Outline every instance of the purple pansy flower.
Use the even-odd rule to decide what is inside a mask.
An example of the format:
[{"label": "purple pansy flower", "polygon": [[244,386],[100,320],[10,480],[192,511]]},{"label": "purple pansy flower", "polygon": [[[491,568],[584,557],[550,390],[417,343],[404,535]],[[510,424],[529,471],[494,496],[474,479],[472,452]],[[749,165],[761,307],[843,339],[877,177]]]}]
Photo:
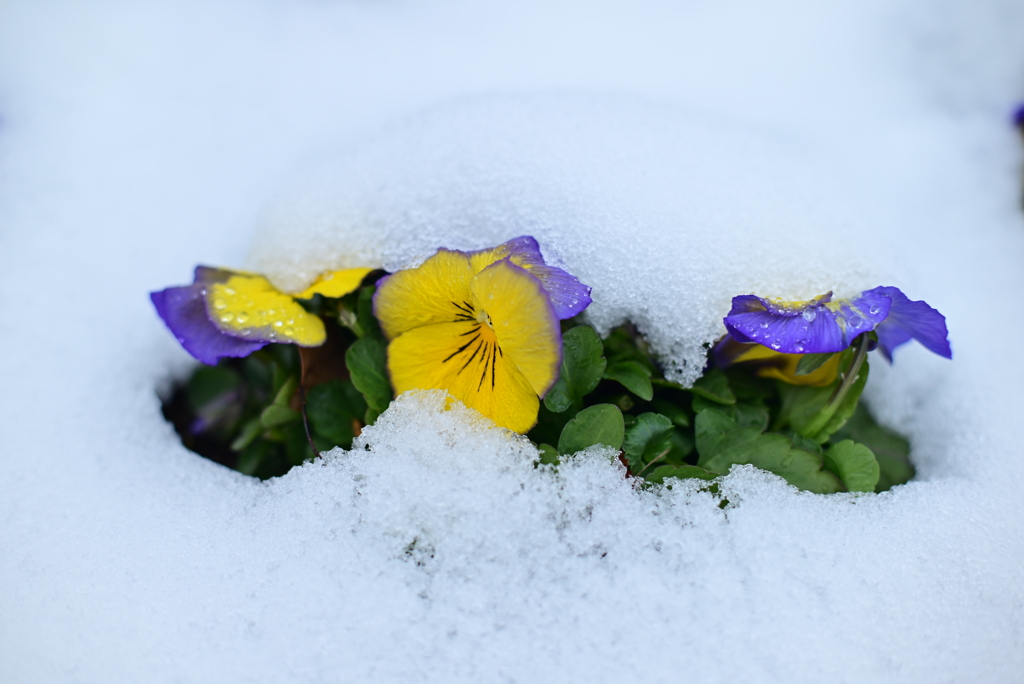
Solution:
[{"label": "purple pansy flower", "polygon": [[848,300],[833,300],[831,291],[810,301],[788,302],[749,295],[738,296],[733,299],[731,312],[723,319],[732,340],[743,343],[757,343],[780,353],[798,354],[839,352],[845,349],[861,334],[875,330],[878,336],[878,347],[891,363],[893,349],[915,338],[931,351],[947,358],[951,358],[944,316],[924,302],[910,300],[896,287],[876,287]]},{"label": "purple pansy flower", "polygon": [[309,299],[318,294],[328,297],[341,297],[357,288],[372,268],[353,268],[324,273],[308,288],[295,294],[282,293],[261,275],[200,266],[195,269],[194,283],[151,293],[151,298],[161,318],[186,350],[203,363],[215,365],[221,357],[244,357],[271,343],[289,343],[307,347],[321,346],[327,337],[321,318],[307,312],[296,300]]},{"label": "purple pansy flower", "polygon": [[592,301],[590,296],[591,288],[583,284],[575,277],[560,268],[546,264],[541,254],[537,241],[532,236],[520,236],[491,249],[480,250],[468,253],[473,262],[474,270],[479,271],[494,262],[507,258],[514,264],[526,270],[540,281],[548,295],[557,317],[561,320],[570,318],[583,311]]},{"label": "purple pansy flower", "polygon": [[244,357],[264,347],[269,341],[246,339],[228,334],[216,327],[207,311],[207,295],[209,286],[216,282],[226,282],[233,273],[229,271],[202,266],[196,266],[193,285],[167,288],[149,295],[159,315],[186,351],[204,364],[215,365],[221,357]]}]

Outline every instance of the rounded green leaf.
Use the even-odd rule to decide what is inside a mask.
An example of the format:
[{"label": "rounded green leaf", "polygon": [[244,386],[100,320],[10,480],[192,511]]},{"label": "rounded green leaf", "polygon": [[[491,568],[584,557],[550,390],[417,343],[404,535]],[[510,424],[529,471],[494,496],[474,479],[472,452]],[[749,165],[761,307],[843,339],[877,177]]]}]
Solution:
[{"label": "rounded green leaf", "polygon": [[648,462],[659,454],[648,452],[653,451],[661,452],[671,448],[671,444],[667,443],[667,439],[663,439],[673,427],[672,421],[665,416],[651,412],[638,415],[635,424],[625,432],[622,448],[626,455],[631,469]]},{"label": "rounded green leaf", "polygon": [[345,360],[353,384],[363,395],[369,407],[378,412],[383,412],[388,406],[392,398],[392,389],[387,373],[387,356],[385,343],[377,337],[365,336],[353,343],[346,353]]},{"label": "rounded green leaf", "polygon": [[651,382],[650,373],[645,367],[634,361],[625,361],[611,365],[605,371],[602,377],[617,381],[636,396],[645,401],[650,401],[653,397],[653,387]]},{"label": "rounded green leaf", "polygon": [[618,450],[623,444],[625,427],[622,413],[616,406],[608,404],[599,404],[580,411],[574,418],[567,422],[559,438],[558,451],[562,454],[572,454],[598,444],[603,444]]},{"label": "rounded green leaf", "polygon": [[591,326],[578,326],[567,331],[563,336],[563,356],[559,379],[544,398],[545,406],[551,411],[557,413],[562,412],[594,390],[600,381],[607,365],[607,361],[603,355],[604,349],[602,342]]},{"label": "rounded green leaf", "polygon": [[828,448],[824,456],[825,466],[838,475],[850,492],[865,492],[874,491],[879,479],[880,471],[878,462],[873,452],[866,446],[850,440],[844,440]]}]

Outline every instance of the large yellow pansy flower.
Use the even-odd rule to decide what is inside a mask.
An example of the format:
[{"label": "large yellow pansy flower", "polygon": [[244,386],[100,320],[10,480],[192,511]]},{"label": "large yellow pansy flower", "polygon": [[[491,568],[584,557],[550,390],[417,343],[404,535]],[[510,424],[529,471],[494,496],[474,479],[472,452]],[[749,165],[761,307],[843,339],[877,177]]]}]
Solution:
[{"label": "large yellow pansy flower", "polygon": [[541,397],[557,380],[562,350],[559,322],[542,282],[506,258],[489,264],[463,252],[442,249],[417,268],[399,271],[379,282],[373,308],[388,341],[388,368],[396,394],[415,389],[441,389],[506,428],[525,434],[536,422]]}]

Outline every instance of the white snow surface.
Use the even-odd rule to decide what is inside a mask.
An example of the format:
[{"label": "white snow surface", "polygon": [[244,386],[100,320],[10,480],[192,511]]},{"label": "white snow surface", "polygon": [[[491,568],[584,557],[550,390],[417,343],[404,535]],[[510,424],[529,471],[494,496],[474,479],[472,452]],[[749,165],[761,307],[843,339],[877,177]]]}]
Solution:
[{"label": "white snow surface", "polygon": [[[1007,121],[1024,90],[1024,6],[1014,0],[670,3],[581,2],[263,2],[7,3],[0,7],[0,440],[0,682],[612,682],[1015,682],[1024,670],[1024,452],[1017,438],[1024,367],[1016,361],[1024,320],[1012,310],[1024,283],[1020,140]],[[586,451],[556,469],[536,468],[530,443],[429,392],[402,397],[354,446],[262,484],[185,451],[160,413],[159,396],[193,367],[152,311],[147,292],[189,281],[194,264],[259,267],[287,288],[332,265],[412,265],[440,246],[476,249],[522,234],[537,236],[547,256],[595,287],[589,320],[603,329],[629,318],[648,334],[675,377],[691,381],[733,295],[750,292],[795,297],[893,284],[947,315],[955,357],[951,363],[908,345],[891,368],[876,360],[867,397],[879,418],[911,437],[918,479],[882,495],[809,495],[752,468],[737,468],[721,485],[729,507],[692,485],[637,490],[606,452]]]}]

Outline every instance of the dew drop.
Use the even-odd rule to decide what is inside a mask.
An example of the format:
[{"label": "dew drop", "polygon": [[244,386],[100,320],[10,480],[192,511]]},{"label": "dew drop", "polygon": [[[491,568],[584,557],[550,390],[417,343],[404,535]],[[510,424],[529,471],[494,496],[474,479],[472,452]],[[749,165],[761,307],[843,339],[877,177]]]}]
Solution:
[{"label": "dew drop", "polygon": [[236,294],[236,290],[233,290],[235,289],[229,287],[225,287],[224,290],[225,294],[232,296]]},{"label": "dew drop", "polygon": [[781,343],[777,340],[771,343],[771,348],[775,350],[777,350],[781,347]]},{"label": "dew drop", "polygon": [[230,322],[234,319],[234,315],[230,313],[225,313],[220,316],[220,321],[226,323]]},{"label": "dew drop", "polygon": [[273,326],[277,328],[280,328],[284,326],[283,321],[278,320],[273,322]]},{"label": "dew drop", "polygon": [[801,315],[806,321],[811,322],[815,320],[817,315],[817,311],[813,308],[809,308],[804,310]]},{"label": "dew drop", "polygon": [[861,318],[857,316],[852,316],[848,321],[849,326],[852,328],[859,328],[863,322]]},{"label": "dew drop", "polygon": [[214,300],[214,305],[215,309],[220,310],[227,308],[227,303],[225,299],[219,297]]},{"label": "dew drop", "polygon": [[877,306],[871,306],[869,310],[870,315],[875,315],[879,314],[881,308],[876,305]]},{"label": "dew drop", "polygon": [[249,312],[243,311],[237,314],[237,321],[239,324],[243,324],[247,322],[249,318]]},{"label": "dew drop", "polygon": [[286,336],[290,336],[294,335],[295,331],[293,327],[289,327],[285,328],[284,333]]},{"label": "dew drop", "polygon": [[762,321],[760,325],[762,328],[766,329],[769,327],[770,323],[767,321]]}]

